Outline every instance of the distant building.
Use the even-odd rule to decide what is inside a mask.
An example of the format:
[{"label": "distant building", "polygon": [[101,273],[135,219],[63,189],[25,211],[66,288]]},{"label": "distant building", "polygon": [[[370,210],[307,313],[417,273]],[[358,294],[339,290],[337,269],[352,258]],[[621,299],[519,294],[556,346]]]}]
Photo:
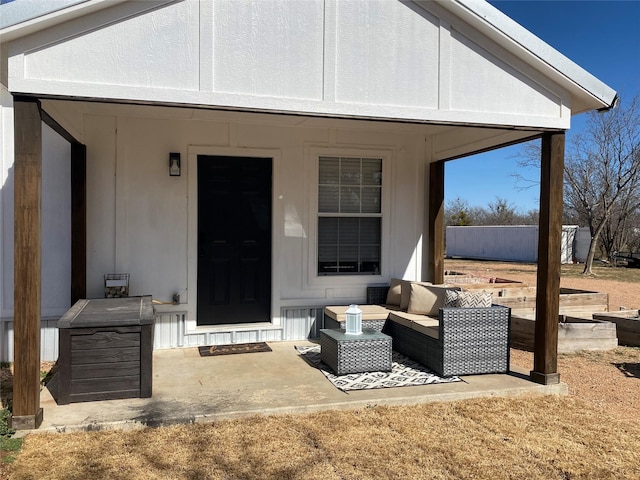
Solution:
[{"label": "distant building", "polygon": [[[524,225],[525,226],[508,225],[504,226],[446,226],[446,257],[458,257],[472,259],[536,263],[538,253],[538,226]],[[568,226],[562,226],[562,242],[561,259],[562,263],[585,262],[590,242],[590,233],[588,227]]]}]

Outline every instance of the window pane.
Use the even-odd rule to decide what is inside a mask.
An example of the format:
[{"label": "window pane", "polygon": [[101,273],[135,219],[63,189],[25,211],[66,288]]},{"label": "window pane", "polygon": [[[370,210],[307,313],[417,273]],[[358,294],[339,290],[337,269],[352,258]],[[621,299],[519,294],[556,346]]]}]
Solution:
[{"label": "window pane", "polygon": [[339,182],[339,159],[334,157],[320,157],[319,166],[319,184],[332,184],[337,185]]},{"label": "window pane", "polygon": [[361,176],[360,163],[361,161],[358,157],[357,159],[341,158],[340,161],[340,181],[342,185],[361,185]]},{"label": "window pane", "polygon": [[339,218],[323,217],[319,219],[318,226],[319,224],[318,233],[318,242],[320,246],[327,245],[338,245]]},{"label": "window pane", "polygon": [[338,264],[337,260],[338,254],[338,250],[337,246],[320,246],[318,250],[318,274],[327,273],[338,273]]},{"label": "window pane", "polygon": [[360,258],[363,263],[366,262],[379,263],[380,259],[380,250],[379,246],[361,246],[360,249]]},{"label": "window pane", "polygon": [[376,245],[380,245],[381,241],[381,219],[378,217],[374,218],[362,218],[360,221],[360,244]]},{"label": "window pane", "polygon": [[381,187],[363,187],[361,195],[362,195],[362,213],[381,213]]},{"label": "window pane", "polygon": [[319,250],[319,258],[321,262],[329,262],[336,263],[338,256],[338,250],[337,246],[322,246]]},{"label": "window pane", "polygon": [[341,265],[348,263],[351,264],[356,265],[358,261],[359,252],[359,248],[356,246],[341,246],[339,249],[339,261]]},{"label": "window pane", "polygon": [[360,187],[340,187],[340,213],[360,213],[360,202],[361,204],[360,195]]},{"label": "window pane", "polygon": [[321,185],[319,188],[319,196],[318,200],[319,206],[319,212],[326,213],[339,213],[339,188],[336,186],[325,186]]},{"label": "window pane", "polygon": [[358,245],[359,241],[359,218],[341,218],[339,225],[339,240],[338,242],[341,246],[346,245]]},{"label": "window pane", "polygon": [[363,273],[369,273],[380,274],[380,246],[362,246],[360,249],[360,271]]},{"label": "window pane", "polygon": [[382,159],[362,159],[362,185],[382,185]]}]

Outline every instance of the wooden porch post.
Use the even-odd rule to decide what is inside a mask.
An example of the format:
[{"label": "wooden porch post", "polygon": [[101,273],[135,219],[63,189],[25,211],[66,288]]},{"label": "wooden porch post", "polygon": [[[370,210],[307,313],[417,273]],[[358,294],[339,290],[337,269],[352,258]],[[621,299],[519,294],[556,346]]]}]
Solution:
[{"label": "wooden porch post", "polygon": [[561,255],[563,196],[564,155],[565,137],[564,133],[544,133],[542,140],[541,165],[541,184],[538,250],[537,290],[534,353],[534,369],[530,375],[533,381],[546,385],[559,383],[559,375],[557,371],[557,358]]},{"label": "wooden porch post", "polygon": [[78,300],[86,297],[86,146],[77,142],[71,142],[71,149],[71,293],[71,306]]},{"label": "wooden porch post", "polygon": [[14,146],[15,150],[14,163],[14,367],[12,427],[16,429],[34,429],[39,427],[43,418],[40,406],[40,353],[41,319],[41,191],[42,169],[42,136],[40,103],[37,99],[26,97],[14,97]]},{"label": "wooden porch post", "polygon": [[444,224],[444,161],[430,162],[428,214],[428,245],[427,272],[428,278],[424,279],[436,284],[440,284],[444,282],[445,229]]}]

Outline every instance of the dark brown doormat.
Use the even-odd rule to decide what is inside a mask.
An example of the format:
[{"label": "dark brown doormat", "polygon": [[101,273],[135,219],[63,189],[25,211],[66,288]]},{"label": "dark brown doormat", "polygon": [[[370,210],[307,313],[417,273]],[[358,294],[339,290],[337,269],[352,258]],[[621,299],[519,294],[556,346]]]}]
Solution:
[{"label": "dark brown doormat", "polygon": [[210,356],[245,353],[264,352],[269,352],[273,350],[264,342],[258,342],[256,343],[228,344],[224,345],[205,346],[197,347],[201,356]]}]

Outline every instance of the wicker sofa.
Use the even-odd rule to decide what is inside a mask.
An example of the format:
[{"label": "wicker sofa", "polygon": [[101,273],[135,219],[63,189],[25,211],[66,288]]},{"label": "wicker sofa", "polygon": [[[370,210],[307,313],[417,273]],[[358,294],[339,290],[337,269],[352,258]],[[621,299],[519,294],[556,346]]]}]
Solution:
[{"label": "wicker sofa", "polygon": [[[389,286],[374,286],[367,289],[367,305],[360,306],[363,311],[363,327],[373,328],[391,336],[393,340],[393,349],[421,363],[441,376],[466,375],[492,373],[506,373],[509,369],[509,331],[511,314],[509,308],[495,305],[490,307],[474,308],[442,307],[438,309],[438,317],[409,313],[394,306],[384,305]],[[325,312],[325,328],[344,328],[343,307],[326,307]]]}]

